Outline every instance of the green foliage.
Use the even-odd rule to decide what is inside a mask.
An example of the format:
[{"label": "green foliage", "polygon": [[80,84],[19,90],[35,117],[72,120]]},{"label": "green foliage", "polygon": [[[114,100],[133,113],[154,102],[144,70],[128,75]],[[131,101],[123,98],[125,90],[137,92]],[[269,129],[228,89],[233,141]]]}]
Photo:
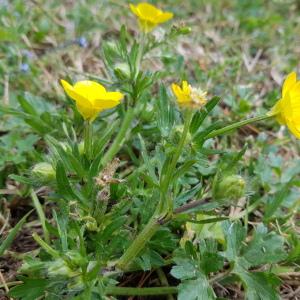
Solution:
[{"label": "green foliage", "polygon": [[[0,254],[5,259],[13,240],[24,224],[38,246],[34,251],[19,255],[22,265],[14,282],[9,282],[9,296],[18,299],[117,299],[123,296],[174,296],[181,300],[223,299],[222,290],[237,291],[246,299],[280,299],[280,287],[284,270],[298,273],[300,247],[295,218],[299,209],[300,164],[297,160],[298,144],[281,132],[277,135],[274,123],[266,113],[280,96],[280,90],[273,85],[280,80],[279,74],[297,66],[294,38],[299,20],[295,4],[288,10],[271,0],[265,8],[263,1],[221,1],[153,2],[161,8],[173,11],[177,19],[171,25],[162,25],[156,33],[137,33],[127,9],[115,1],[100,1],[76,2],[67,7],[64,3],[35,1],[32,5],[20,0],[3,1],[5,8],[0,7],[1,42],[0,72],[3,83],[0,87],[3,98],[0,108],[0,192],[2,201],[0,209],[1,233],[7,227],[16,200],[25,200],[37,211],[33,221],[26,223],[28,214],[16,221],[0,244]],[[58,80],[67,77],[69,82],[88,79],[103,84],[108,91],[119,91],[125,94],[121,104],[112,109],[103,111],[92,124],[88,124],[77,111],[78,103],[64,96]],[[170,86],[173,82],[179,84],[186,79],[193,87],[208,90],[207,103],[194,109],[179,106]],[[285,22],[288,18],[294,20],[295,25]],[[16,215],[23,210],[22,201]],[[179,22],[180,17],[188,23]]]}]

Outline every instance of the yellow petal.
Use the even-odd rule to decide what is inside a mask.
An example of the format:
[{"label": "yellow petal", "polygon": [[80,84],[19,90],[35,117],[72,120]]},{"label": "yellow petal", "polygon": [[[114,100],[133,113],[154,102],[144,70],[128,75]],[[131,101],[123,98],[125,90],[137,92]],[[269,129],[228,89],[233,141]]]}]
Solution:
[{"label": "yellow petal", "polygon": [[285,123],[285,120],[283,115],[282,104],[282,99],[278,100],[271,110],[271,115],[276,115],[276,118],[278,122],[282,125],[286,124]]},{"label": "yellow petal", "polygon": [[118,92],[107,92],[105,95],[105,99],[114,100],[112,101],[120,102],[124,97],[124,95],[122,93]]},{"label": "yellow petal", "polygon": [[190,89],[189,85],[187,81],[183,81],[182,84],[182,89],[183,93],[188,94],[190,93]]},{"label": "yellow petal", "polygon": [[297,80],[297,76],[296,72],[291,72],[286,78],[283,85],[282,90],[282,97],[284,97],[287,92],[291,89],[296,82]]},{"label": "yellow petal", "polygon": [[292,98],[295,97],[299,97],[300,95],[300,81],[297,82],[290,88],[288,92],[290,93]]},{"label": "yellow petal", "polygon": [[94,100],[94,104],[95,108],[103,110],[104,109],[109,109],[114,107],[120,104],[120,102],[123,98],[124,96],[122,93],[118,92],[106,92],[102,97],[101,99],[96,99]]},{"label": "yellow petal", "polygon": [[96,99],[94,108],[101,111],[103,110],[110,109],[120,104],[120,102],[118,101],[110,100],[106,100],[100,99],[102,100],[97,100]]},{"label": "yellow petal", "polygon": [[81,115],[82,115],[85,120],[93,121],[97,116],[101,110],[98,110],[92,107],[89,107],[83,106],[78,102],[76,102],[76,105],[77,109]]},{"label": "yellow petal", "polygon": [[169,20],[173,18],[173,13],[166,12],[164,13],[163,13],[157,16],[156,18],[156,22],[159,23],[163,23],[168,21]]},{"label": "yellow petal", "polygon": [[155,19],[158,15],[162,13],[162,11],[158,9],[154,6],[148,3],[140,3],[139,5],[138,3],[137,9],[139,13],[140,17],[141,17],[148,20],[155,20]]},{"label": "yellow petal", "polygon": [[74,91],[78,94],[87,99],[93,104],[93,100],[96,99],[101,99],[104,94],[106,93],[106,89],[100,84],[96,82],[87,80],[85,81],[81,81],[77,82],[74,86]]},{"label": "yellow petal", "polygon": [[132,4],[129,4],[131,11],[137,16],[139,16],[139,12],[137,8],[137,7]]},{"label": "yellow petal", "polygon": [[171,85],[172,89],[172,90],[174,94],[178,99],[179,97],[179,96],[182,92],[180,86],[178,86],[178,85],[174,83]]},{"label": "yellow petal", "polygon": [[91,107],[92,104],[87,98],[80,94],[75,91],[74,87],[67,82],[68,81],[62,80],[61,79],[61,83],[64,89],[68,96],[74,100],[75,101],[81,104],[81,106],[90,107]]},{"label": "yellow petal", "polygon": [[299,127],[297,128],[294,123],[294,122],[289,121],[287,124],[288,127],[292,134],[299,139],[300,139],[300,132]]}]

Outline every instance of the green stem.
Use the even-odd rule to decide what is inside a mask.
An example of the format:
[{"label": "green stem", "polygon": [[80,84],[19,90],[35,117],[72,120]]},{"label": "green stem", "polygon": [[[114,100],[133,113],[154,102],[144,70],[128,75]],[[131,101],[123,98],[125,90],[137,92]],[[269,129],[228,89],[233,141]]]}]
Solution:
[{"label": "green stem", "polygon": [[[171,162],[163,179],[161,186],[161,196],[164,197],[168,194],[167,193],[172,177],[174,171],[176,167],[176,165],[179,159],[186,141],[187,136],[189,131],[190,124],[193,116],[193,114],[192,110],[188,110],[185,117],[184,124],[183,132],[180,139],[179,143],[172,158]],[[172,210],[172,207],[167,207],[171,210]],[[161,200],[162,202],[162,197]]]},{"label": "green stem", "polygon": [[186,139],[189,129],[190,123],[192,119],[192,111],[188,111],[185,120],[183,132],[178,146],[167,171],[167,173],[162,183],[161,192],[160,204],[157,208],[155,212],[147,224],[144,228],[125,252],[119,260],[116,265],[116,266],[122,270],[126,270],[143,249],[146,244],[157,231],[168,214],[171,213],[172,207],[171,200],[169,201],[168,210],[164,211],[162,207],[172,176],[174,170],[176,166],[178,160],[182,152]]},{"label": "green stem", "polygon": [[[156,271],[157,274],[162,285],[168,287],[169,287],[168,279],[167,278],[165,274],[161,268],[158,268]],[[170,295],[167,295],[167,300],[174,300],[174,296],[173,298],[172,294],[168,294]]]},{"label": "green stem", "polygon": [[32,189],[31,192],[31,197],[36,210],[40,220],[43,230],[44,236],[46,243],[50,244],[50,237],[46,224],[46,219],[42,206],[39,201],[38,197],[37,197],[35,192]]},{"label": "green stem", "polygon": [[136,77],[138,76],[140,69],[140,67],[142,59],[144,49],[146,34],[143,32],[142,31],[141,40],[139,46],[136,62],[136,74],[135,72]]},{"label": "green stem", "polygon": [[106,166],[114,157],[119,151],[123,145],[126,139],[126,136],[129,128],[132,122],[134,115],[134,109],[131,107],[129,107],[122,122],[120,130],[117,135],[114,141],[108,150],[103,157],[101,161],[101,166]]},{"label": "green stem", "polygon": [[228,132],[246,125],[249,124],[259,121],[264,120],[270,118],[274,116],[274,114],[268,114],[264,115],[255,117],[249,119],[234,123],[230,125],[224,127],[220,129],[216,130],[213,131],[206,136],[205,139],[209,139]]},{"label": "green stem", "polygon": [[111,295],[130,296],[140,296],[161,295],[176,294],[179,292],[178,291],[177,287],[157,287],[143,288],[123,287],[108,287],[105,291],[107,295]]},{"label": "green stem", "polygon": [[50,246],[44,241],[35,233],[33,233],[32,236],[35,241],[49,254],[55,259],[60,258],[60,256],[59,252],[54,249]]},{"label": "green stem", "polygon": [[126,270],[144,247],[147,242],[148,242],[158,229],[160,226],[160,217],[156,216],[156,212],[151,218],[147,224],[143,229],[125,252],[118,261],[116,265],[119,269],[124,270]]},{"label": "green stem", "polygon": [[86,156],[90,161],[92,157],[92,123],[88,121],[86,121],[84,131],[84,152]]}]

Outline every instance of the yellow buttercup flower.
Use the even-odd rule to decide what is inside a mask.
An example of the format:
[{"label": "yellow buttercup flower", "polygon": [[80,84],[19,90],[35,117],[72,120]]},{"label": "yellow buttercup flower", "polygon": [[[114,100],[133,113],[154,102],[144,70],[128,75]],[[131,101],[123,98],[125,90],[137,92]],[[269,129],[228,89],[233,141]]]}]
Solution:
[{"label": "yellow buttercup flower", "polygon": [[293,135],[300,139],[300,81],[297,81],[297,75],[294,71],[287,76],[284,82],[282,89],[282,95],[281,99],[279,99],[270,112],[271,115],[276,115],[276,118],[280,124],[287,126]]},{"label": "yellow buttercup flower", "polygon": [[163,12],[163,11],[148,3],[140,3],[136,6],[130,3],[130,8],[133,13],[137,16],[139,20],[139,24],[142,30],[146,33],[147,33],[153,30],[158,24],[163,23],[173,18],[173,13],[167,12]]},{"label": "yellow buttercup flower", "polygon": [[105,88],[100,84],[96,82],[87,80],[78,82],[73,86],[64,80],[61,80],[61,83],[67,95],[71,98],[76,102],[76,106],[78,110],[85,120],[92,122],[97,116],[101,111],[112,108],[119,105],[124,96],[121,92],[107,92]]},{"label": "yellow buttercup flower", "polygon": [[207,102],[207,100],[206,96],[207,92],[202,91],[201,89],[197,89],[189,85],[187,81],[183,81],[182,83],[182,87],[174,83],[172,84],[172,88],[173,92],[177,99],[177,102],[180,106],[194,109],[198,109],[203,107]]}]

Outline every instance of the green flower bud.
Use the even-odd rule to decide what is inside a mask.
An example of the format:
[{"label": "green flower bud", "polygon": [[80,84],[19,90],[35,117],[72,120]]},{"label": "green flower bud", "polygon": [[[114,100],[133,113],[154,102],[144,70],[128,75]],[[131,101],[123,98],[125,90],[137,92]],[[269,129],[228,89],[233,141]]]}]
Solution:
[{"label": "green flower bud", "polygon": [[182,27],[181,27],[178,29],[178,33],[183,35],[187,35],[187,34],[191,33],[192,30],[191,27],[184,26]]},{"label": "green flower bud", "polygon": [[171,30],[171,36],[175,36],[173,37],[180,35],[185,35],[190,34],[192,30],[191,27],[186,26],[183,24],[181,24],[177,26],[175,25],[173,26]]},{"label": "green flower bud", "polygon": [[245,182],[244,178],[239,175],[229,175],[229,176],[218,179],[214,182],[213,187],[213,196],[215,200],[226,203],[231,201],[236,202],[242,197],[245,195],[246,182]]},{"label": "green flower bud", "polygon": [[113,54],[118,54],[119,52],[118,47],[116,42],[112,41],[107,41],[109,42],[106,42],[104,46],[105,50]]},{"label": "green flower bud", "polygon": [[88,221],[86,224],[86,226],[87,230],[92,231],[98,231],[98,227],[96,222],[95,220],[93,221]]},{"label": "green flower bud", "polygon": [[91,216],[86,216],[82,218],[82,222],[83,221],[87,222],[85,223],[87,230],[92,231],[98,231],[98,226],[96,220]]},{"label": "green flower bud", "polygon": [[127,63],[117,63],[114,68],[114,72],[117,78],[121,80],[128,79],[129,79],[131,74],[130,73],[130,69]]},{"label": "green flower bud", "polygon": [[43,162],[35,165],[32,170],[32,176],[39,181],[44,183],[53,181],[54,180],[55,180],[56,173],[51,164],[44,162]]}]

